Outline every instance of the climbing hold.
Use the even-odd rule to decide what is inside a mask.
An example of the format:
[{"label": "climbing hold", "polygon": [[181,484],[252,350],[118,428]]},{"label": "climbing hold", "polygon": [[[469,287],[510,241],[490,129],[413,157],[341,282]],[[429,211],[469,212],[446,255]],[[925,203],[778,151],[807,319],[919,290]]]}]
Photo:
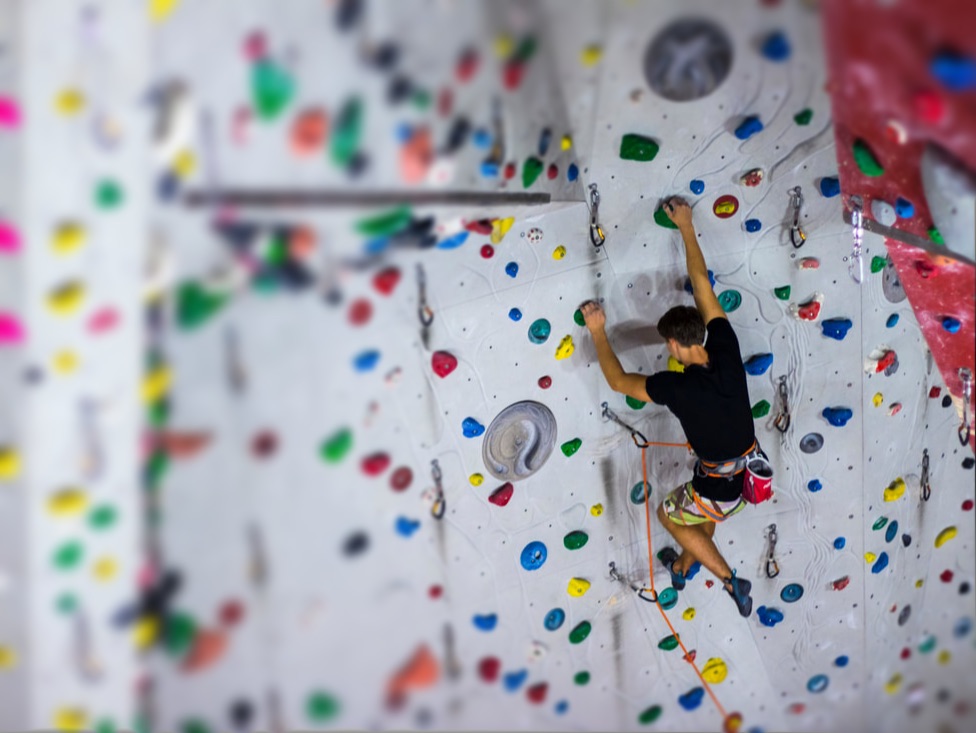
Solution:
[{"label": "climbing hold", "polygon": [[806,434],[800,441],[799,446],[802,452],[810,454],[818,452],[823,446],[824,439],[822,435],[814,432]]},{"label": "climbing hold", "polygon": [[912,202],[902,197],[897,197],[895,204],[896,215],[900,218],[910,218],[914,216],[914,206]]},{"label": "climbing hold", "polygon": [[375,477],[381,474],[389,467],[391,460],[388,454],[381,452],[377,452],[364,457],[361,462],[361,470],[367,475]]},{"label": "climbing hold", "polygon": [[515,262],[508,262],[505,267],[505,271],[507,275],[513,278],[517,276],[519,268],[518,264]]},{"label": "climbing hold", "polygon": [[541,704],[545,699],[548,688],[548,683],[542,682],[529,687],[526,692],[529,701],[535,704]]},{"label": "climbing hold", "polygon": [[556,350],[555,357],[558,360],[562,360],[571,356],[575,348],[573,340],[571,335],[566,335],[560,342]]},{"label": "climbing hold", "polygon": [[780,287],[774,289],[774,294],[776,298],[784,301],[789,299],[791,291],[791,285],[788,285]]},{"label": "climbing hold", "polygon": [[942,319],[941,324],[944,330],[950,333],[958,333],[962,325],[959,320],[950,316],[944,316]]},{"label": "climbing hold", "polygon": [[597,517],[602,515],[603,511],[603,507],[602,503],[597,503],[590,508],[590,512],[592,516]]},{"label": "climbing hold", "polygon": [[568,594],[575,597],[580,597],[584,595],[590,587],[591,583],[584,579],[574,577],[569,581],[567,589]]},{"label": "climbing hold", "polygon": [[21,246],[21,239],[18,231],[10,224],[0,220],[0,253],[12,254],[20,250]]},{"label": "climbing hold", "polygon": [[937,549],[947,542],[957,536],[957,528],[954,526],[950,526],[940,531],[935,540],[934,544]]},{"label": "climbing hold", "polygon": [[728,218],[735,214],[738,209],[738,202],[737,198],[731,195],[724,195],[715,200],[713,207],[713,213],[720,218]]},{"label": "climbing hold", "polygon": [[675,650],[679,645],[678,635],[671,634],[658,642],[658,648],[667,651]]},{"label": "climbing hold", "polygon": [[522,178],[524,188],[528,188],[534,184],[543,171],[544,165],[542,161],[535,157],[528,157],[523,165]]},{"label": "climbing hold", "polygon": [[591,67],[598,63],[602,56],[602,47],[596,44],[592,44],[583,48],[580,53],[580,62],[585,67]]},{"label": "climbing hold", "polygon": [[770,403],[766,400],[761,400],[752,406],[752,415],[754,419],[758,419],[764,417],[769,414],[771,407]]},{"label": "climbing hold", "polygon": [[757,187],[762,181],[764,177],[764,171],[758,167],[747,172],[741,176],[740,181],[741,184],[748,187]]},{"label": "climbing hold", "polygon": [[514,307],[509,310],[508,316],[511,320],[516,322],[522,319],[522,311],[518,308]]},{"label": "climbing hold", "polygon": [[647,496],[650,495],[652,488],[650,484],[646,484],[642,481],[638,481],[632,488],[630,492],[630,499],[633,504],[643,504],[645,501]]},{"label": "climbing hold", "polygon": [[82,545],[76,541],[69,541],[58,547],[53,557],[53,563],[58,569],[65,570],[69,570],[77,566],[80,562],[83,556],[84,552]]},{"label": "climbing hold", "polygon": [[843,549],[846,545],[846,538],[842,537],[838,537],[834,539],[833,545],[835,549],[839,550]]},{"label": "climbing hold", "polygon": [[[310,108],[298,113],[292,123],[290,134],[290,141],[292,153],[301,158],[308,157],[316,154],[323,149],[328,132],[328,118],[324,110],[317,108]],[[412,183],[418,183],[423,179],[422,171],[419,177],[411,176],[407,182]],[[405,146],[404,153],[407,149],[414,150],[409,144]],[[417,134],[414,138],[415,143],[421,136]],[[403,170],[403,161],[401,157],[401,170]],[[429,148],[429,133],[427,137]]]},{"label": "climbing hold", "polygon": [[472,473],[469,477],[469,482],[471,485],[476,487],[482,485],[484,478],[482,474],[478,473]]},{"label": "climbing hold", "polygon": [[794,121],[797,125],[804,126],[808,125],[812,119],[813,115],[813,110],[809,108],[806,108],[795,115],[794,116]]},{"label": "climbing hold", "polygon": [[528,677],[528,671],[524,669],[513,672],[506,673],[503,677],[503,685],[507,691],[512,692],[517,691]]},{"label": "climbing hold", "polygon": [[967,617],[962,617],[955,625],[953,631],[954,638],[962,638],[969,634],[973,627],[973,623],[971,619]]},{"label": "climbing hold", "polygon": [[752,218],[746,220],[744,224],[746,231],[752,233],[760,230],[762,226],[762,222],[758,219]]},{"label": "climbing hold", "polygon": [[191,330],[205,323],[220,311],[228,301],[229,295],[223,292],[211,292],[195,281],[188,281],[181,284],[178,288],[176,296],[176,318],[178,326],[182,329]]},{"label": "climbing hold", "polygon": [[365,112],[362,100],[357,97],[351,97],[344,101],[335,119],[335,124],[330,146],[330,155],[334,163],[343,168],[347,168],[353,163],[359,152],[361,137],[363,132]]},{"label": "climbing hold", "polygon": [[151,404],[156,402],[162,398],[169,389],[172,379],[172,372],[163,363],[154,368],[144,377],[142,387],[142,399],[145,404]]},{"label": "climbing hold", "polygon": [[678,595],[674,588],[669,586],[663,590],[658,594],[658,602],[663,610],[669,610],[677,604]]},{"label": "climbing hold", "polygon": [[347,318],[352,326],[361,326],[366,324],[371,318],[373,311],[370,301],[364,298],[359,298],[352,302],[348,310]]},{"label": "climbing hold", "polygon": [[574,675],[574,682],[576,685],[583,686],[587,684],[590,680],[591,676],[588,671],[582,671]]},{"label": "climbing hold", "polygon": [[543,317],[533,322],[528,329],[528,339],[534,344],[544,344],[548,339],[551,332],[551,325],[549,321]]},{"label": "climbing hold", "polygon": [[[444,250],[449,250],[458,248],[464,244],[470,236],[470,231],[463,230],[436,242],[436,248]],[[482,256],[484,256],[484,250],[482,247]],[[487,246],[491,245],[483,245]]]},{"label": "climbing hold", "polygon": [[547,549],[545,544],[539,541],[534,541],[527,544],[521,553],[520,560],[523,568],[530,571],[539,569],[545,563],[547,556]]},{"label": "climbing hold", "polygon": [[456,368],[458,364],[457,358],[448,352],[444,351],[435,351],[431,358],[431,365],[433,370],[437,376],[444,378],[453,372]]},{"label": "climbing hold", "polygon": [[513,494],[514,489],[512,484],[507,482],[496,489],[489,495],[488,500],[489,502],[498,506],[505,506],[510,500]]},{"label": "climbing hold", "polygon": [[659,151],[659,147],[658,143],[647,137],[633,133],[628,133],[623,136],[621,141],[619,153],[621,159],[645,162],[653,160]]},{"label": "climbing hold", "polygon": [[95,203],[98,208],[106,210],[111,210],[120,206],[124,199],[124,194],[122,188],[117,182],[110,179],[104,179],[97,184],[95,191]]},{"label": "climbing hold", "polygon": [[562,151],[566,151],[572,148],[573,141],[571,136],[567,134],[562,136],[560,144],[560,148]]},{"label": "climbing hold", "polygon": [[807,483],[807,487],[810,492],[813,493],[819,492],[824,487],[819,479],[813,479]]},{"label": "climbing hold", "polygon": [[643,408],[646,404],[646,403],[631,396],[627,395],[625,398],[625,401],[628,407],[634,410],[639,410]]},{"label": "climbing hold", "polygon": [[824,298],[822,294],[816,293],[811,300],[801,305],[791,304],[790,309],[792,315],[800,320],[815,321],[819,316]]},{"label": "climbing hold", "polygon": [[705,183],[699,179],[694,179],[690,182],[689,187],[693,194],[700,195],[705,189]]},{"label": "climbing hold", "polygon": [[567,251],[565,245],[559,245],[553,250],[552,254],[552,258],[557,261],[565,258]]},{"label": "climbing hold", "polygon": [[841,192],[839,178],[835,176],[830,177],[824,177],[820,179],[819,186],[821,194],[826,198],[831,198],[838,195]]},{"label": "climbing hold", "polygon": [[643,725],[648,725],[653,723],[661,716],[662,708],[658,705],[654,705],[641,712],[638,718],[638,722]]},{"label": "climbing hold", "polygon": [[906,483],[903,478],[898,477],[889,484],[889,486],[884,489],[884,502],[890,502],[895,501],[903,496],[906,490]]},{"label": "climbing hold", "polygon": [[783,613],[777,609],[773,608],[768,608],[764,605],[757,608],[757,614],[760,621],[764,626],[773,627],[778,623],[782,621],[784,617]]},{"label": "climbing hold", "polygon": [[696,612],[694,608],[688,607],[682,614],[682,619],[686,621],[690,621],[695,618]]},{"label": "climbing hold", "polygon": [[490,238],[491,243],[494,245],[498,245],[509,231],[513,225],[515,220],[514,217],[509,217],[502,219],[492,219],[492,232]]},{"label": "climbing hold", "polygon": [[744,369],[749,375],[756,376],[762,375],[769,369],[773,362],[773,354],[768,353],[757,354],[749,358],[744,364]]},{"label": "climbing hold", "polygon": [[399,282],[402,274],[398,268],[392,266],[383,269],[374,276],[372,280],[373,287],[381,294],[387,296],[391,294]]},{"label": "climbing hold", "polygon": [[482,258],[486,259],[490,259],[494,254],[494,247],[488,243],[482,245],[480,249],[480,254]]},{"label": "climbing hold", "polygon": [[696,687],[678,698],[680,704],[683,709],[690,711],[697,709],[700,705],[704,696],[704,688],[700,687]]},{"label": "climbing hold", "polygon": [[884,169],[875,156],[873,152],[866,142],[861,139],[856,139],[853,145],[853,154],[855,162],[862,173],[869,177],[876,177],[884,174]]},{"label": "climbing hold", "polygon": [[582,548],[588,542],[588,535],[584,532],[580,530],[576,530],[567,534],[564,538],[563,542],[566,549],[571,550],[576,550]]},{"label": "climbing hold", "polygon": [[538,386],[542,389],[548,389],[552,384],[552,380],[550,376],[546,375],[539,378],[538,382]]},{"label": "climbing hold", "polygon": [[932,59],[929,66],[930,73],[944,86],[951,91],[964,91],[976,88],[976,59],[961,54],[951,50],[942,50]]},{"label": "climbing hold", "polygon": [[[692,295],[693,291],[693,287],[691,283],[690,277],[686,277],[684,284],[684,291]],[[707,275],[709,279],[710,285],[713,289],[716,283],[713,271],[711,270],[707,270]]]},{"label": "climbing hold", "polygon": [[872,552],[866,552],[864,556],[867,563],[873,563],[877,559],[877,555]]},{"label": "climbing hold", "polygon": [[879,530],[886,526],[888,522],[888,518],[884,516],[880,516],[872,525],[872,530],[875,531]]},{"label": "climbing hold", "polygon": [[797,262],[797,267],[802,270],[819,269],[820,263],[819,259],[815,257],[802,257]]},{"label": "climbing hold", "polygon": [[412,482],[413,476],[413,472],[409,467],[401,466],[392,473],[390,479],[390,486],[395,491],[403,491],[407,489]]},{"label": "climbing hold", "polygon": [[701,673],[706,681],[712,684],[718,684],[726,679],[728,671],[726,663],[720,658],[713,658],[709,658],[702,670]]},{"label": "climbing hold", "polygon": [[665,211],[662,204],[654,211],[653,218],[655,222],[662,227],[672,229],[678,229],[677,225],[672,221]]},{"label": "climbing hold", "polygon": [[52,250],[59,255],[66,255],[74,252],[83,247],[86,241],[86,231],[80,224],[73,222],[62,223],[55,231],[51,243]]},{"label": "climbing hold", "polygon": [[566,617],[565,611],[560,608],[554,608],[547,614],[544,620],[544,625],[547,630],[554,631],[560,628],[564,622]]},{"label": "climbing hold", "polygon": [[569,637],[570,642],[574,644],[580,643],[587,638],[592,628],[591,624],[587,621],[583,621],[571,630]]},{"label": "climbing hold", "polygon": [[0,96],[0,128],[14,129],[20,125],[21,117],[20,109],[18,103],[10,97]]},{"label": "climbing hold", "polygon": [[375,368],[380,358],[380,352],[376,350],[367,350],[359,354],[354,358],[353,363],[354,369],[358,372],[368,372]]},{"label": "climbing hold", "polygon": [[763,125],[758,116],[754,115],[745,118],[734,131],[735,137],[741,140],[746,140],[763,129]]},{"label": "climbing hold", "polygon": [[579,169],[576,163],[571,163],[567,170],[567,179],[571,182],[577,180],[579,173]]},{"label": "climbing hold", "polygon": [[493,614],[477,615],[473,616],[472,620],[475,627],[483,631],[491,631],[496,628],[498,619],[497,614],[491,613]]},{"label": "climbing hold", "polygon": [[842,590],[848,586],[850,582],[850,577],[845,575],[838,579],[832,582],[832,589],[838,591]]},{"label": "climbing hold", "polygon": [[776,62],[784,61],[790,57],[791,49],[788,39],[782,31],[775,31],[765,38],[760,48],[762,55],[767,59]]},{"label": "climbing hold", "polygon": [[888,318],[885,324],[887,328],[892,328],[898,323],[899,319],[899,314],[893,312]]},{"label": "climbing hold", "polygon": [[562,444],[560,447],[564,455],[568,457],[573,455],[578,451],[582,444],[582,440],[580,438],[576,438]]},{"label": "climbing hold", "polygon": [[462,432],[464,437],[471,438],[477,437],[481,435],[485,432],[485,426],[472,417],[466,417],[462,422]]},{"label": "climbing hold", "polygon": [[894,223],[897,217],[894,207],[882,199],[874,199],[871,203],[871,213],[874,219],[883,225],[890,226]]},{"label": "climbing hold", "polygon": [[[871,261],[870,268],[871,272],[874,274],[884,269],[886,262],[885,258],[878,256],[874,256]],[[897,315],[896,318],[897,321]]]},{"label": "climbing hold", "polygon": [[21,343],[25,337],[25,332],[20,322],[15,316],[5,313],[0,312],[0,345],[11,345]]},{"label": "climbing hold", "polygon": [[829,679],[825,674],[817,674],[809,679],[807,685],[808,692],[817,693],[823,692],[828,687]]},{"label": "climbing hold", "polygon": [[898,524],[897,520],[892,520],[886,530],[885,535],[886,542],[890,543],[897,536],[898,528]]},{"label": "climbing hold", "polygon": [[872,574],[878,574],[888,566],[889,560],[888,556],[886,552],[881,552],[871,569]]},{"label": "climbing hold", "polygon": [[262,120],[271,120],[277,117],[291,101],[295,91],[295,82],[289,71],[268,58],[258,59],[252,68],[251,73],[251,86],[253,106]]},{"label": "climbing hold", "polygon": [[935,636],[929,635],[921,643],[918,648],[919,653],[925,654],[930,653],[934,650],[937,644],[937,640]]},{"label": "climbing hold", "polygon": [[853,413],[851,409],[844,407],[826,407],[822,412],[823,417],[832,425],[836,427],[843,427],[853,417]]},{"label": "climbing hold", "polygon": [[48,306],[56,315],[63,316],[69,315],[79,309],[85,299],[86,292],[84,287],[80,282],[70,281],[55,289],[48,297]]},{"label": "climbing hold", "polygon": [[823,321],[821,324],[824,336],[838,340],[843,340],[853,325],[852,321],[847,318],[834,318]]},{"label": "climbing hold", "polygon": [[804,590],[802,586],[796,583],[791,583],[783,588],[780,594],[782,600],[787,603],[793,603],[799,600],[803,596]]}]

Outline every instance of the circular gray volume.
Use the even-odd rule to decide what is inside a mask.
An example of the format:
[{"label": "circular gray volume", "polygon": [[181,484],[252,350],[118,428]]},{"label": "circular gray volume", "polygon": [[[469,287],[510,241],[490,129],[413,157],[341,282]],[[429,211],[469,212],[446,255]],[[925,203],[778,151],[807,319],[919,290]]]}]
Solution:
[{"label": "circular gray volume", "polygon": [[675,21],[659,31],[649,45],[644,57],[644,72],[651,89],[664,98],[674,101],[690,101],[706,96],[716,89],[727,76],[732,62],[733,52],[731,42],[723,29],[709,20],[685,18]]},{"label": "circular gray volume", "polygon": [[897,270],[892,260],[889,255],[886,260],[883,276],[882,286],[884,295],[888,301],[894,304],[903,301],[908,297],[900,281]]},{"label": "circular gray volume", "polygon": [[805,435],[800,441],[799,446],[802,452],[810,454],[815,453],[822,448],[824,441],[823,437],[820,433],[813,432]]},{"label": "circular gray volume", "polygon": [[488,427],[483,443],[483,460],[488,471],[497,479],[512,482],[529,477],[540,469],[548,459],[555,446],[557,429],[555,417],[546,405],[533,401],[523,401],[508,406],[497,415]]}]

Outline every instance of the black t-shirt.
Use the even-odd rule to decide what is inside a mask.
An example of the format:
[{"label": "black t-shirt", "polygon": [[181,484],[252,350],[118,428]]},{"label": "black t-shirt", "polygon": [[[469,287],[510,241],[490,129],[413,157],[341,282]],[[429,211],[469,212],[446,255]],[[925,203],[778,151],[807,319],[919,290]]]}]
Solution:
[{"label": "black t-shirt", "polygon": [[[679,420],[693,450],[700,459],[716,462],[734,459],[749,450],[755,438],[754,426],[743,363],[737,338],[728,320],[714,317],[706,326],[705,348],[709,359],[708,366],[693,365],[685,367],[683,373],[664,371],[649,376],[646,381],[646,392],[654,402],[667,406]],[[740,472],[731,479],[694,476],[692,485],[701,496],[718,501],[733,501],[741,495],[745,472]]]}]

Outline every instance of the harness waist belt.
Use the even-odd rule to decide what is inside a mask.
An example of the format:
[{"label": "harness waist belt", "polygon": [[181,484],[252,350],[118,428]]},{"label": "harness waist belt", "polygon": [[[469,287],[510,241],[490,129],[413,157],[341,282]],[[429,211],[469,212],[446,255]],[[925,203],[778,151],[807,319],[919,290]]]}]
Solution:
[{"label": "harness waist belt", "polygon": [[747,451],[736,458],[724,461],[715,462],[698,459],[695,467],[696,475],[701,477],[724,478],[730,480],[736,475],[744,471],[749,461],[756,456],[763,455],[756,438]]}]

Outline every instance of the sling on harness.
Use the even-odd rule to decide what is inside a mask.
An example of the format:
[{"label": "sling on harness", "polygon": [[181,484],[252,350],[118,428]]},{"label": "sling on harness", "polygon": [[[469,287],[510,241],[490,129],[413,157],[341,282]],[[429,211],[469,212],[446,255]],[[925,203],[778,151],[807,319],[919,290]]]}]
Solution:
[{"label": "sling on harness", "polygon": [[751,504],[761,503],[771,498],[773,494],[771,484],[773,472],[767,456],[755,438],[753,443],[747,451],[736,458],[714,462],[698,458],[695,465],[695,476],[714,478],[725,478],[730,481],[735,476],[745,471],[742,497]]}]

